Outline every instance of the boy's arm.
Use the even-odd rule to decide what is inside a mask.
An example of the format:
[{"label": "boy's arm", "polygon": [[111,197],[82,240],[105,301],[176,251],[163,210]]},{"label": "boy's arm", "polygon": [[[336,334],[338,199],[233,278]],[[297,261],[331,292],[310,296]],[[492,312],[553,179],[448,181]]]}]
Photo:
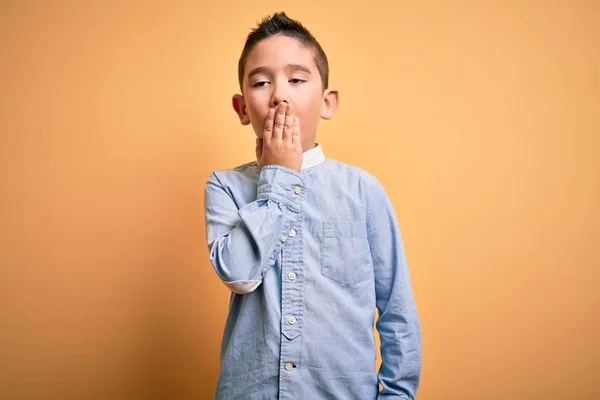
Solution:
[{"label": "boy's arm", "polygon": [[284,243],[290,230],[298,220],[302,202],[305,196],[305,184],[300,174],[292,169],[277,165],[265,165],[260,171],[256,200],[238,208],[234,201],[215,173],[211,174],[205,186],[205,205],[206,231],[211,263],[219,277],[231,291],[241,294],[252,292],[259,286],[265,273],[273,266],[277,255]]},{"label": "boy's arm", "polygon": [[385,191],[378,180],[371,192],[367,217],[368,234],[375,274],[376,304],[379,314],[376,326],[380,336],[382,364],[378,374],[378,381],[384,386],[378,396],[378,400],[399,399],[414,399],[419,385],[421,365],[421,338],[420,327],[407,266],[402,238],[393,207]]}]

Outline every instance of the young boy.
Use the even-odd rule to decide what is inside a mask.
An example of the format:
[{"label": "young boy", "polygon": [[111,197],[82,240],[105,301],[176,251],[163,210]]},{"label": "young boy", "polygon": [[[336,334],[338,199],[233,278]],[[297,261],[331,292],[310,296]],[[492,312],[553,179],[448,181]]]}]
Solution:
[{"label": "young boy", "polygon": [[[221,367],[214,398],[226,400],[321,399],[357,400],[414,399],[419,383],[421,363],[421,344],[420,329],[400,232],[392,205],[379,181],[361,168],[325,157],[322,146],[315,140],[319,118],[332,118],[339,101],[338,91],[328,87],[328,63],[324,51],[307,29],[281,12],[267,18],[249,34],[239,62],[240,93],[232,97],[233,106],[242,124],[251,124],[256,136],[256,160],[231,169],[213,172],[206,183],[205,196],[206,230],[211,263],[220,278],[232,293],[221,349]],[[382,364],[377,374],[374,331],[375,307],[380,312],[376,324],[380,336]]]}]

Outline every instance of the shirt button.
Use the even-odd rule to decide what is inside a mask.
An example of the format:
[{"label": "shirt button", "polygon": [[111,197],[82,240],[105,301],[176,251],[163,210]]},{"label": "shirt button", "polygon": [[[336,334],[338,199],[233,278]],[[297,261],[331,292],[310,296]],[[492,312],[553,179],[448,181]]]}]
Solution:
[{"label": "shirt button", "polygon": [[291,325],[294,325],[296,322],[296,318],[294,316],[290,316],[288,319],[288,323]]},{"label": "shirt button", "polygon": [[287,362],[284,367],[286,371],[291,371],[293,368],[293,364],[289,362]]},{"label": "shirt button", "polygon": [[289,234],[290,237],[294,237],[296,235],[296,231],[293,229],[291,229],[289,233]]},{"label": "shirt button", "polygon": [[296,273],[292,272],[289,272],[288,275],[288,279],[293,281],[296,277]]},{"label": "shirt button", "polygon": [[301,188],[300,186],[296,186],[294,190],[295,194],[300,194],[301,192]]},{"label": "shirt button", "polygon": [[287,239],[288,238],[284,235],[282,235],[280,239],[282,242],[285,242]]}]

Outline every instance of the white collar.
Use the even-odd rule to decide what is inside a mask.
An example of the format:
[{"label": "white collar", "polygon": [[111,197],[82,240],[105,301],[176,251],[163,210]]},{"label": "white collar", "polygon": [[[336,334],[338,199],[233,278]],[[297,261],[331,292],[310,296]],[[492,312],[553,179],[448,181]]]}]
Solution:
[{"label": "white collar", "polygon": [[305,169],[313,167],[325,161],[324,153],[322,147],[318,142],[315,147],[303,153],[303,159],[301,169]]}]

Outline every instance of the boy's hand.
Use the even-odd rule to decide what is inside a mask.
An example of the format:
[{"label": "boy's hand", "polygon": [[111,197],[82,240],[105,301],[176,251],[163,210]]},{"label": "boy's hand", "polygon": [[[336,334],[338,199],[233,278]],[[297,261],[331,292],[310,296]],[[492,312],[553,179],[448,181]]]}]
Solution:
[{"label": "boy's hand", "polygon": [[256,155],[258,164],[261,168],[266,165],[280,165],[301,172],[301,168],[303,157],[299,121],[295,115],[293,105],[289,105],[285,102],[281,102],[277,107],[270,108],[266,118],[264,131],[262,139],[258,138],[256,141]]}]

